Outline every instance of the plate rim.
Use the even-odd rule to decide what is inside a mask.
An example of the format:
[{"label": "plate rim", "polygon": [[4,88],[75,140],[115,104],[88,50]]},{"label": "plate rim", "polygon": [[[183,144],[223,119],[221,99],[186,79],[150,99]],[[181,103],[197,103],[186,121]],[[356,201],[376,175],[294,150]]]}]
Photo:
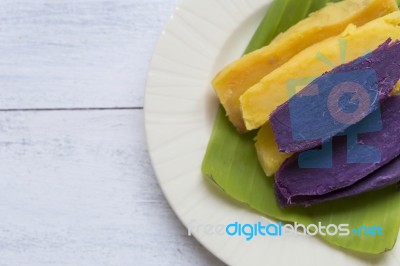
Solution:
[{"label": "plate rim", "polygon": [[[153,129],[151,129],[151,124],[153,123],[149,117],[151,111],[151,104],[155,105],[149,101],[153,97],[149,92],[149,87],[151,87],[151,81],[154,80],[155,75],[152,71],[156,60],[157,51],[163,46],[165,41],[164,37],[171,33],[170,30],[179,15],[177,13],[191,5],[192,1],[188,0],[178,0],[178,4],[173,13],[167,22],[160,36],[152,57],[146,82],[144,112],[145,136],[151,163],[153,168],[159,185],[169,205],[183,225],[188,228],[187,224],[191,222],[180,214],[170,192],[165,187],[163,174],[161,174],[156,157],[154,154],[154,137],[150,136]],[[200,244],[211,253],[223,262],[232,265],[249,265],[244,263],[233,261],[224,256],[213,246],[209,242],[195,234],[193,235]],[[264,0],[266,1],[258,0],[234,0],[238,2],[252,2],[254,9],[249,13],[254,13],[258,9],[270,4],[273,0]],[[214,0],[203,0],[202,2],[206,5],[211,3]],[[252,14],[244,13],[242,20],[247,19],[247,16]],[[228,31],[228,37],[225,37],[224,43],[226,42],[231,33]],[[224,2],[224,0],[216,1],[219,3]],[[341,251],[345,257],[346,252]],[[329,250],[333,248],[327,245]],[[211,131],[209,131],[209,135],[211,135]],[[233,3],[229,0],[228,3]],[[203,153],[205,153],[205,148]]]}]

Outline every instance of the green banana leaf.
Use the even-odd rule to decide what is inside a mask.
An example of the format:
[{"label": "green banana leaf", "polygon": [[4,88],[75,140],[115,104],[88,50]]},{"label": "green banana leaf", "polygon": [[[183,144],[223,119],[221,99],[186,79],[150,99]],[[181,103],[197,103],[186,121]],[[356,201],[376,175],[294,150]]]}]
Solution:
[{"label": "green banana leaf", "polygon": [[[204,175],[210,178],[224,191],[233,198],[248,205],[268,217],[283,221],[300,223],[305,225],[312,224],[350,224],[350,231],[361,227],[380,226],[383,230],[383,236],[375,237],[364,234],[358,235],[355,230],[348,237],[338,236],[320,236],[321,238],[334,245],[347,249],[364,253],[377,254],[384,252],[393,248],[397,238],[400,224],[400,194],[394,186],[383,190],[364,194],[359,196],[321,204],[310,208],[303,208],[299,207],[286,209],[281,209],[275,199],[273,188],[273,177],[266,177],[259,164],[253,140],[257,133],[250,133],[243,135],[238,134],[226,117],[222,106],[218,111],[213,130],[202,166],[202,171]],[[247,48],[246,54],[267,44],[276,36],[307,16],[308,14],[321,8],[329,2],[337,2],[337,0],[275,0],[270,7]]]}]

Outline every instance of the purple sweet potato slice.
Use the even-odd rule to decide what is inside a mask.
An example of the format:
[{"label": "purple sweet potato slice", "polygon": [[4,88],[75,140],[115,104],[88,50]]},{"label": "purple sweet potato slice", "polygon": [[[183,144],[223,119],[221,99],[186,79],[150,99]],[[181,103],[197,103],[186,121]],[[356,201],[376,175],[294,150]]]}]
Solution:
[{"label": "purple sweet potato slice", "polygon": [[[326,153],[320,156],[314,156],[313,163],[323,165],[327,165],[331,164],[331,167],[321,168],[310,168],[300,167],[301,163],[299,159],[301,153],[294,156],[285,161],[275,176],[275,183],[277,188],[285,199],[290,203],[294,197],[319,196],[341,189],[351,186],[387,164],[400,155],[400,139],[398,135],[400,131],[400,96],[391,96],[382,104],[380,113],[378,109],[360,122],[346,130],[347,137],[342,136],[333,138],[331,153]],[[375,118],[377,114],[382,116],[382,130],[359,135],[355,143],[349,142],[349,137],[361,127],[370,124],[370,117]],[[356,154],[360,161],[366,159],[377,152],[379,156],[379,160],[369,163],[364,163],[348,162],[354,159],[351,155],[361,147],[369,147],[372,153],[364,152]]]},{"label": "purple sweet potato slice", "polygon": [[[380,103],[387,98],[400,78],[400,41],[391,42],[390,38],[370,54],[338,67],[316,79],[271,114],[270,121],[280,151],[285,153],[298,152],[315,148],[364,118],[375,110],[379,109]],[[294,92],[288,91],[289,95]]]},{"label": "purple sweet potato slice", "polygon": [[277,186],[275,186],[275,191],[276,197],[280,206],[284,208],[292,206],[303,206],[307,207],[324,202],[358,195],[367,192],[381,189],[395,184],[400,182],[400,157],[398,157],[371,174],[350,186],[322,195],[312,196],[297,196],[290,198],[290,203],[281,192]]}]

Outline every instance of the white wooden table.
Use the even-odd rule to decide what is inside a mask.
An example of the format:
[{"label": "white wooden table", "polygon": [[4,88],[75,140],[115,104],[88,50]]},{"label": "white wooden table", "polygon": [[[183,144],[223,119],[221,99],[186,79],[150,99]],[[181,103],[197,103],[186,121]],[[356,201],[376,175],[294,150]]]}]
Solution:
[{"label": "white wooden table", "polygon": [[152,52],[164,24],[178,0],[0,0],[0,220],[0,265],[58,265],[223,265],[191,237],[167,204],[156,181],[149,160],[144,136],[143,115],[143,99],[146,76]]}]

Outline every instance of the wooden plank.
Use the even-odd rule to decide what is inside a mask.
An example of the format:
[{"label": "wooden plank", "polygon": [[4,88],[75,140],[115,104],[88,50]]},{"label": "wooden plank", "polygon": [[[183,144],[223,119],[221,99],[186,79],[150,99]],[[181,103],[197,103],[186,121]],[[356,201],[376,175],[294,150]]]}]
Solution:
[{"label": "wooden plank", "polygon": [[143,111],[139,110],[110,111],[0,112],[0,257],[1,265],[175,265],[223,265],[219,261],[198,244],[195,239],[187,236],[187,232],[169,208],[156,182],[148,157],[143,128]]},{"label": "wooden plank", "polygon": [[0,8],[0,109],[15,108],[44,108],[142,106],[146,75],[153,50],[160,33],[168,17],[176,5],[176,0],[36,0],[1,0]]}]

